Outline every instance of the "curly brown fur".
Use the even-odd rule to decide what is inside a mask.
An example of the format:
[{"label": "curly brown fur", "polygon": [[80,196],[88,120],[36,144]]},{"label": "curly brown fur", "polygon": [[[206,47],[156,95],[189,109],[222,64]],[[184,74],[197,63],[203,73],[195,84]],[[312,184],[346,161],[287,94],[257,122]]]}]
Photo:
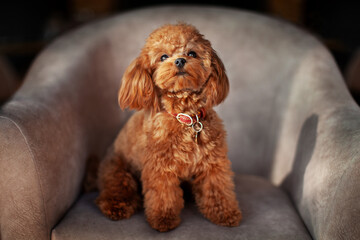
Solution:
[{"label": "curly brown fur", "polygon": [[[208,41],[193,26],[185,24],[166,25],[154,31],[149,37],[140,55],[130,65],[125,72],[119,92],[120,107],[141,110],[134,114],[119,134],[106,158],[101,164],[99,174],[99,182],[100,194],[97,200],[98,206],[105,215],[115,220],[130,217],[142,204],[138,193],[139,185],[136,179],[141,179],[145,213],[150,226],[159,231],[168,231],[179,225],[181,211],[184,206],[183,193],[180,183],[187,180],[191,183],[197,205],[204,216],[214,223],[225,226],[238,226],[242,217],[234,191],[233,175],[227,153],[226,134],[221,120],[212,107],[220,103],[226,98],[229,88],[228,80],[222,63]],[[200,120],[204,127],[198,137],[198,142],[194,142],[194,129],[178,122],[172,113],[196,114],[200,108],[206,109],[206,117]],[[179,57],[186,61],[183,66],[177,66],[176,61]]]}]

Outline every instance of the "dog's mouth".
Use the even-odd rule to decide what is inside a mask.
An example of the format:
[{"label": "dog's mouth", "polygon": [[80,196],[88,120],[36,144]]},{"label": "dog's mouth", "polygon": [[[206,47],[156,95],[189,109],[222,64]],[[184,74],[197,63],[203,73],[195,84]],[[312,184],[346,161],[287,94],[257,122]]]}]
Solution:
[{"label": "dog's mouth", "polygon": [[[198,95],[202,94],[202,93],[208,82],[210,78],[210,76],[209,76],[200,88],[195,89],[191,88],[184,88],[176,91],[174,90],[168,90],[162,89],[163,91],[164,94],[165,92],[168,96],[171,95],[176,95],[180,94],[180,95],[185,93],[187,95],[194,94]],[[185,75],[189,73],[184,72],[184,76]]]},{"label": "dog's mouth", "polygon": [[[202,70],[197,70],[192,68],[188,69],[176,69],[170,68],[165,70],[161,69],[154,72],[153,76],[154,82],[160,91],[159,91],[162,95],[173,96],[180,96],[201,95],[210,78],[211,73],[208,75],[201,71]],[[203,78],[206,77],[206,80]]]},{"label": "dog's mouth", "polygon": [[184,71],[180,71],[175,74],[178,76],[183,76],[188,74],[188,73]]}]

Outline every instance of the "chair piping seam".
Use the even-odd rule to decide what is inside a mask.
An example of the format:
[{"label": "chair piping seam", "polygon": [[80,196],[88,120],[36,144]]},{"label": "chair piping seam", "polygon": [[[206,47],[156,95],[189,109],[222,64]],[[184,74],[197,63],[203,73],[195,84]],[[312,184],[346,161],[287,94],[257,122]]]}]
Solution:
[{"label": "chair piping seam", "polygon": [[42,205],[44,213],[45,221],[45,226],[47,229],[48,231],[49,227],[48,220],[45,205],[45,201],[44,196],[43,189],[40,178],[38,166],[36,163],[34,154],[32,150],[29,145],[28,141],[25,135],[18,124],[13,120],[9,118],[4,116],[0,116],[0,118],[2,118],[9,121],[10,122],[16,127],[22,136],[30,153],[33,164],[34,165],[37,177],[38,184],[40,189],[41,197],[42,201]]}]

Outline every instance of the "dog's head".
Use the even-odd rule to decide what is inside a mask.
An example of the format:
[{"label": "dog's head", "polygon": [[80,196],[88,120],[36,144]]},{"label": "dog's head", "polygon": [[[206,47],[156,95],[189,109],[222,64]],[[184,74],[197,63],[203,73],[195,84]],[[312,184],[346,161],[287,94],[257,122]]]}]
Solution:
[{"label": "dog's head", "polygon": [[130,65],[125,71],[119,93],[119,103],[121,108],[142,109],[149,109],[157,111],[161,110],[161,99],[164,94],[170,94],[185,93],[198,95],[204,97],[205,106],[210,107],[221,103],[227,95],[229,89],[229,85],[223,64],[211,46],[210,42],[204,38],[195,27],[185,24],[178,24],[176,25],[166,25],[152,32],[148,38],[145,45],[140,54]]}]

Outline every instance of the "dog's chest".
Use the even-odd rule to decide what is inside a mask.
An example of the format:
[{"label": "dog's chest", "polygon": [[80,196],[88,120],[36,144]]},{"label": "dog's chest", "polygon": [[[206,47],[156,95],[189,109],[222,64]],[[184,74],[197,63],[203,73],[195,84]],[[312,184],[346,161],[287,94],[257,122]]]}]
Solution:
[{"label": "dog's chest", "polygon": [[201,136],[207,133],[201,133],[198,136],[198,143],[195,142],[195,133],[190,129],[184,129],[177,137],[177,141],[174,141],[174,144],[172,144],[172,150],[169,152],[170,154],[168,161],[170,169],[176,170],[178,176],[183,179],[190,179],[192,176],[197,174],[197,170],[203,168],[202,166],[206,161],[203,149],[207,147],[201,141]]},{"label": "dog's chest", "polygon": [[150,160],[152,161],[164,171],[176,172],[179,177],[183,179],[189,179],[199,171],[209,165],[209,157],[216,148],[217,146],[216,139],[214,134],[217,130],[211,128],[209,121],[204,121],[204,125],[203,130],[197,133],[192,127],[181,124],[173,119],[161,119],[161,122],[154,122],[153,128],[150,135],[149,133],[148,146],[154,151],[159,151],[154,155],[160,156]]}]

